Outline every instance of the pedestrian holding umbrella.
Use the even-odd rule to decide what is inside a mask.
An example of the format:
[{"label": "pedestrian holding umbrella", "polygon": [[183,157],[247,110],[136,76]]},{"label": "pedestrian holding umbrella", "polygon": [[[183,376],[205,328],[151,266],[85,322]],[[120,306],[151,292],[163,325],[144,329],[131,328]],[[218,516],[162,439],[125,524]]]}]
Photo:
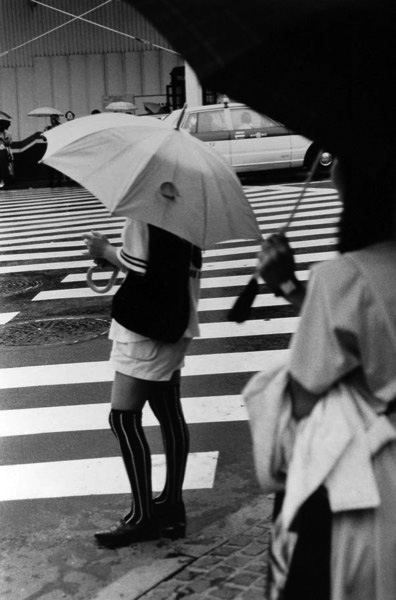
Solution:
[{"label": "pedestrian holding umbrella", "polygon": [[[116,250],[101,233],[92,232],[84,236],[89,256],[101,264],[107,263],[128,273],[112,302],[112,322],[109,336],[113,341],[111,361],[115,370],[109,419],[111,428],[118,440],[132,491],[131,509],[116,525],[95,534],[97,541],[106,547],[116,547],[163,536],[175,539],[186,534],[186,513],[182,492],[189,447],[189,433],[180,401],[180,372],[191,339],[199,334],[197,311],[200,284],[201,248],[211,247],[219,241],[239,237],[259,239],[260,232],[249,204],[231,167],[214,151],[185,132],[167,127],[158,120],[127,115],[100,114],[73,120],[45,134],[49,144],[43,161],[70,176],[97,196],[113,214],[126,216],[122,248]],[[151,486],[151,455],[142,424],[142,410],[147,400],[159,421],[164,441],[167,468],[165,486],[160,495],[153,500]]]},{"label": "pedestrian holding umbrella", "polygon": [[34,109],[28,113],[28,116],[35,117],[51,117],[52,115],[56,115],[59,117],[63,116],[63,113],[59,110],[55,108],[46,106],[44,107],[39,107],[35,109]]}]

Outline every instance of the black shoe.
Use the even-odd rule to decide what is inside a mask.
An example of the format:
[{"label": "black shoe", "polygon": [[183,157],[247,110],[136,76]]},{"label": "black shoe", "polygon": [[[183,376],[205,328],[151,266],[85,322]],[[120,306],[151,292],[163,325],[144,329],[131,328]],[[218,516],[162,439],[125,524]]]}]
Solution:
[{"label": "black shoe", "polygon": [[186,514],[185,507],[183,502],[175,505],[168,505],[165,503],[156,503],[154,499],[153,504],[153,513],[158,522],[161,537],[169,538],[174,540],[180,538],[185,537],[186,533]]},{"label": "black shoe", "polygon": [[119,523],[106,530],[97,532],[94,534],[98,542],[102,545],[108,547],[117,547],[126,546],[137,542],[153,540],[161,538],[158,526],[156,522],[149,520],[145,520],[140,523],[126,523],[123,519]]}]

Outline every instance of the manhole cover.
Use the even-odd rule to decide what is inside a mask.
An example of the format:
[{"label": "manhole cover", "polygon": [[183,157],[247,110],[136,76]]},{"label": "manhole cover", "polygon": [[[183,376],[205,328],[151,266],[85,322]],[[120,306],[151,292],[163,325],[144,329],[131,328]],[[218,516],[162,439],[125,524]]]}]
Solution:
[{"label": "manhole cover", "polygon": [[25,277],[18,278],[11,278],[0,280],[0,297],[6,297],[24,293],[42,287],[42,281],[36,279]]},{"label": "manhole cover", "polygon": [[43,345],[56,344],[71,344],[89,340],[107,333],[110,325],[110,319],[102,318],[77,317],[73,318],[44,319],[7,324],[0,329],[0,344],[8,346]]}]

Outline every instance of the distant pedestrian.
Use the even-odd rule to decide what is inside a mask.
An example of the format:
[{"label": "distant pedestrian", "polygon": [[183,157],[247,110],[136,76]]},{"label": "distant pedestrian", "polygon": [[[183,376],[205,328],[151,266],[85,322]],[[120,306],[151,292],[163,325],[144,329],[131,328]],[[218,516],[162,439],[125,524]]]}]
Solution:
[{"label": "distant pedestrian", "polygon": [[[51,167],[48,167],[49,177],[49,183],[50,187],[54,187],[54,185],[62,185],[63,177],[62,173]],[[60,125],[60,118],[57,114],[50,115],[50,125],[45,128],[45,131],[51,130],[53,128]]]},{"label": "distant pedestrian", "polygon": [[7,131],[10,125],[10,121],[1,118],[0,123],[0,188],[4,188],[7,181],[13,174],[13,157],[11,147],[12,138],[11,134]]},{"label": "distant pedestrian", "polygon": [[98,114],[102,113],[101,112],[100,110],[96,109],[95,109],[91,111],[91,115]]}]

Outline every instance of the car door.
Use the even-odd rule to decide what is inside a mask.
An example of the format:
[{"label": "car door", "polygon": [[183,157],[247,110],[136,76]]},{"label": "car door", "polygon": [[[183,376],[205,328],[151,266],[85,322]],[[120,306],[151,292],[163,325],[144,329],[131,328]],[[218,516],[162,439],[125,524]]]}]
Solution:
[{"label": "car door", "polygon": [[290,133],[287,128],[268,117],[260,114],[247,107],[228,107],[230,119],[231,135],[231,163],[236,171],[243,171],[267,169],[287,168],[291,166],[291,144]]},{"label": "car door", "polygon": [[224,112],[224,108],[219,106],[219,108],[208,110],[200,110],[188,112],[182,124],[183,129],[187,129],[191,134],[208,144],[217,151],[231,164],[230,132],[227,126]]}]

